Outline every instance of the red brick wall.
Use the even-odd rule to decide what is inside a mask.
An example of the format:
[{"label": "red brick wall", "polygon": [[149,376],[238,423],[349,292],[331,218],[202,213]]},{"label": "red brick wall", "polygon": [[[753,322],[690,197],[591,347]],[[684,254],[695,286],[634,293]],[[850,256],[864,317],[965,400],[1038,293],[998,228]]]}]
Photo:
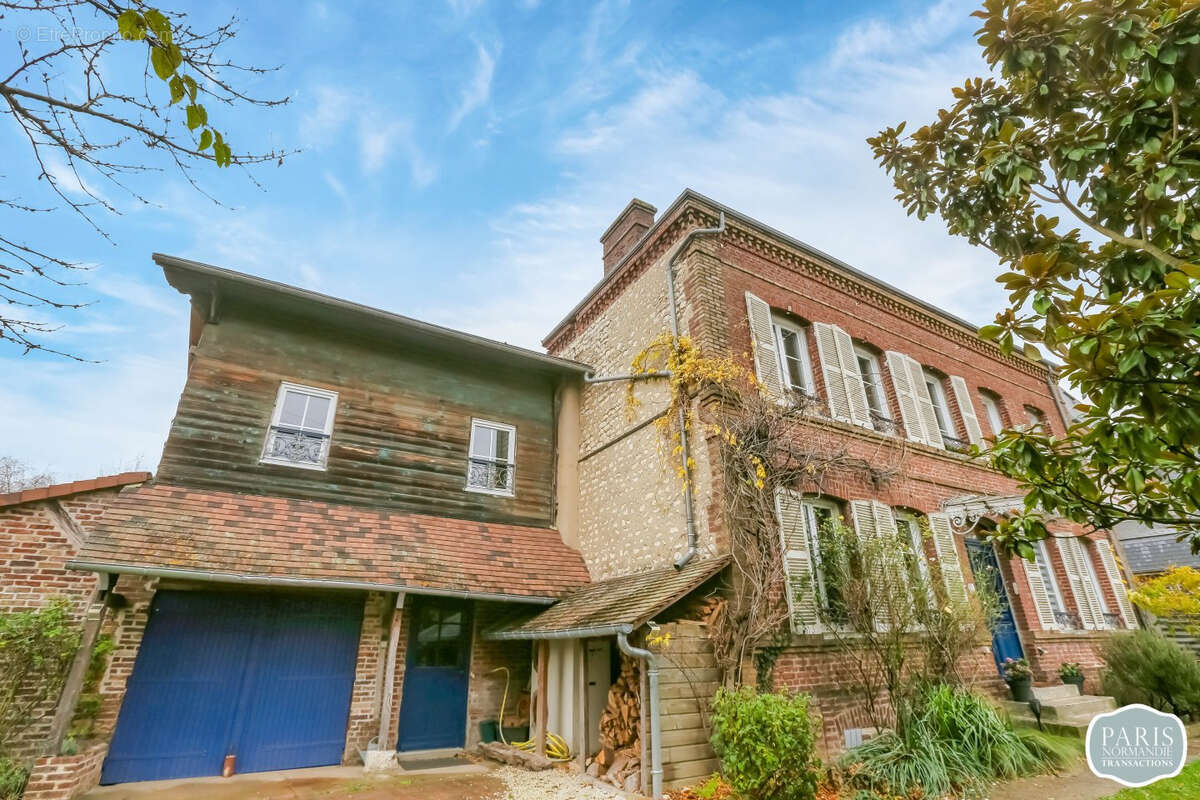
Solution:
[{"label": "red brick wall", "polygon": [[[46,500],[34,501],[0,508],[0,611],[17,611],[41,608],[53,598],[62,597],[70,600],[77,618],[81,620],[99,584],[96,574],[66,569],[65,563],[78,551],[80,531],[97,518],[120,489],[111,488]],[[55,695],[33,711],[35,722],[14,745],[13,752],[17,757],[31,757],[42,753],[58,700]]]},{"label": "red brick wall", "polygon": [[32,770],[22,798],[26,800],[70,800],[94,788],[99,782],[100,772],[107,749],[107,743],[95,743],[79,753],[72,755],[45,756],[37,759]]},{"label": "red brick wall", "polygon": [[[498,718],[507,677],[509,689],[505,712],[506,717],[516,713],[522,694],[522,689],[528,684],[532,666],[532,647],[529,641],[491,641],[483,638],[483,633],[514,613],[512,605],[480,602],[475,605],[475,638],[472,646],[468,706],[467,746],[471,747],[479,742],[479,722]],[[501,667],[507,668],[507,672],[495,671]]]},{"label": "red brick wall", "polygon": [[372,592],[366,596],[347,729],[346,742],[343,758],[343,764],[360,764],[359,749],[365,750],[370,740],[378,736],[387,644],[383,625],[385,614],[395,602],[395,595]]},{"label": "red brick wall", "polygon": [[[847,729],[871,727],[872,723],[866,711],[862,692],[853,688],[861,683],[849,658],[834,644],[810,639],[780,654],[774,666],[773,678],[775,690],[801,691],[810,695],[810,710],[819,717],[821,726],[821,747],[826,755],[839,754],[845,747],[844,733]],[[969,684],[987,694],[998,697],[1007,692],[1003,682],[999,680],[990,647],[981,644],[960,667]],[[881,694],[876,701],[886,709],[887,697]]]},{"label": "red brick wall", "polygon": [[113,591],[126,599],[124,607],[110,611],[103,627],[103,632],[112,637],[113,646],[105,673],[99,684],[101,707],[95,726],[97,735],[107,738],[113,734],[124,697],[127,682],[132,672],[148,619],[150,604],[157,589],[159,579],[126,575],[119,578]]}]

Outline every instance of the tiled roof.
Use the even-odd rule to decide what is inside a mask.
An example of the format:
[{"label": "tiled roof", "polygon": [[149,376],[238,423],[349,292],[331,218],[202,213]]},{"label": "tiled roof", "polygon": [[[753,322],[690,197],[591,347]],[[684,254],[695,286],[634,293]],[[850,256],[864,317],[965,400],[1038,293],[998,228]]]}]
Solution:
[{"label": "tiled roof", "polygon": [[123,491],[89,533],[86,544],[69,566],[100,571],[172,574],[183,570],[208,579],[250,582],[323,581],[354,587],[533,598],[553,598],[589,581],[581,555],[564,545],[557,530],[478,522],[276,497],[196,490],[174,486],[149,484]]},{"label": "tiled roof", "polygon": [[679,570],[671,567],[611,579],[589,584],[574,591],[549,608],[522,622],[511,624],[489,634],[489,638],[508,639],[529,639],[546,638],[569,631],[612,633],[621,628],[629,633],[678,601],[723,569],[730,561],[728,555],[701,560],[695,560]]},{"label": "tiled roof", "polygon": [[10,493],[0,494],[0,507],[16,505],[28,502],[51,499],[79,493],[140,483],[150,480],[152,473],[141,471],[118,474],[24,490]]}]

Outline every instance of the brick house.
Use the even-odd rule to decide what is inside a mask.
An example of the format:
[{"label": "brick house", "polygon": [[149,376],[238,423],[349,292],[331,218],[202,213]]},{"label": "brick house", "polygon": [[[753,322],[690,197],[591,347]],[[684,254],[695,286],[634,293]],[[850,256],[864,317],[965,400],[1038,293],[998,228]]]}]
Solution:
[{"label": "brick house", "polygon": [[114,648],[100,686],[99,736],[108,740],[102,783],[220,774],[229,754],[240,772],[357,762],[370,747],[409,753],[471,746],[481,738],[481,722],[496,719],[507,681],[510,723],[527,722],[533,648],[527,642],[484,639],[482,632],[543,607],[590,578],[572,540],[575,488],[553,444],[571,436],[583,365],[185,260],[156,255],[169,283],[192,301],[187,378],[155,477],[116,493],[101,518],[83,521],[85,539],[69,559],[68,582],[109,587]]},{"label": "brick house", "polygon": [[[548,356],[197,262],[156,255],[169,284],[191,299],[188,372],[156,477],[122,488],[99,519],[85,521],[83,545],[65,563],[83,584],[104,587],[115,648],[99,688],[107,757],[90,752],[64,768],[92,776],[103,757],[103,782],[219,774],[229,754],[238,772],[354,762],[371,746],[409,756],[475,745],[510,689],[504,722],[562,735],[582,767],[599,748],[600,717],[623,664],[637,662],[641,788],[682,785],[715,769],[704,714],[719,677],[696,602],[726,586],[731,555],[721,516],[720,448],[704,438],[692,443],[694,490],[685,494],[660,456],[661,435],[652,425],[669,399],[661,382],[640,382],[638,415],[629,419],[622,380],[635,356],[674,324],[706,353],[739,358],[782,403],[801,391],[815,399],[803,424],[868,460],[886,452],[896,476],[881,487],[856,474],[832,475],[819,495],[785,492],[779,499],[788,566],[821,574],[810,532],[823,515],[904,527],[926,520],[933,536],[914,540],[914,555],[940,566],[949,593],[969,593],[977,565],[997,565],[1012,625],[975,656],[979,678],[995,683],[998,658],[1024,654],[1046,682],[1064,660],[1080,661],[1095,679],[1097,645],[1110,629],[1136,625],[1107,535],[1056,523],[1036,565],[997,557],[976,535],[991,517],[1018,501],[1015,485],[962,452],[1000,427],[1036,422],[1062,431],[1061,402],[1046,366],[983,344],[970,325],[710,199],[686,190],[664,214],[635,199],[604,233],[601,281],[545,339]],[[811,609],[826,598],[789,596],[791,638],[775,662],[774,684],[812,693],[830,751],[862,723],[836,667],[837,654]],[[670,654],[653,650],[645,634],[656,626],[677,643]],[[821,589],[793,570],[794,588]]]},{"label": "brick house", "polygon": [[[1081,662],[1093,687],[1100,664],[1096,648],[1109,631],[1138,625],[1118,566],[1116,538],[1059,520],[1051,522],[1052,539],[1037,546],[1037,563],[1001,558],[977,535],[996,515],[1022,502],[1014,483],[964,452],[1000,428],[1038,423],[1059,434],[1064,430],[1064,405],[1048,365],[1003,352],[978,338],[974,326],[735,210],[687,190],[661,215],[639,199],[629,203],[603,236],[603,273],[598,283],[543,342],[551,354],[591,364],[599,376],[628,373],[635,355],[674,324],[706,354],[734,357],[754,372],[766,391],[786,403],[799,392],[812,397],[815,410],[800,423],[801,430],[819,431],[862,459],[886,458],[896,475],[881,486],[860,473],[830,474],[818,495],[784,491],[778,501],[792,589],[814,595],[793,598],[790,641],[775,663],[774,685],[810,692],[823,721],[826,747],[836,750],[863,720],[842,686],[836,652],[813,609],[825,601],[815,528],[827,515],[840,514],[860,531],[876,524],[913,532],[913,552],[939,567],[951,596],[971,592],[978,567],[997,568],[1006,612],[992,646],[978,652],[977,675],[995,687],[1001,658],[1026,656],[1038,682],[1057,682],[1056,668],[1064,661]],[[649,422],[661,414],[668,395],[648,383],[638,389],[641,406],[630,420],[623,391],[606,383],[588,383],[582,397],[580,547],[594,580],[632,570],[660,569],[689,556],[687,496],[660,458],[661,435]],[[728,550],[720,506],[720,448],[711,440],[693,442],[695,546],[701,556],[719,556]],[[923,519],[933,536],[917,535]]]}]

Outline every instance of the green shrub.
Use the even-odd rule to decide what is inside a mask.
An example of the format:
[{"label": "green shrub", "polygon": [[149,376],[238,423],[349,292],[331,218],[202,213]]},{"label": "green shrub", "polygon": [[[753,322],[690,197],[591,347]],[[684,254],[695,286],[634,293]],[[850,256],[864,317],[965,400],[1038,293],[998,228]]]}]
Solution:
[{"label": "green shrub", "polygon": [[1154,631],[1139,630],[1119,633],[1109,637],[1102,648],[1101,657],[1106,666],[1102,674],[1103,692],[1115,698],[1119,705],[1141,703],[1182,716],[1200,714],[1200,663],[1193,654],[1175,642]]},{"label": "green shrub", "polygon": [[938,796],[962,789],[977,789],[990,780],[1005,779],[1056,769],[1078,759],[1078,750],[1055,737],[1017,732],[988,699],[968,690],[943,684],[925,688],[916,700],[910,721],[898,731],[888,731],[849,751],[840,762],[853,785],[880,793],[903,796]]},{"label": "green shrub", "polygon": [[0,756],[0,800],[19,800],[22,794],[28,778],[28,771],[21,765],[6,756]]},{"label": "green shrub", "polygon": [[816,794],[820,762],[815,756],[815,736],[806,695],[758,692],[748,686],[735,691],[720,689],[713,702],[712,727],[712,745],[722,764],[724,774],[737,794],[750,800],[811,800]]},{"label": "green shrub", "polygon": [[58,694],[80,642],[80,629],[73,616],[71,602],[65,598],[54,598],[41,609],[0,613],[0,754],[44,712],[45,705]]}]

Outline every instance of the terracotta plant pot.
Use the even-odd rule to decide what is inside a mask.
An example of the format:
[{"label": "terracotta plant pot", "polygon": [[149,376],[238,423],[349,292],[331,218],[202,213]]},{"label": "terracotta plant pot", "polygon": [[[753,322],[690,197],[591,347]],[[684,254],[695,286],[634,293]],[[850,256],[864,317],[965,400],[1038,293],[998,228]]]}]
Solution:
[{"label": "terracotta plant pot", "polygon": [[1013,700],[1020,702],[1027,702],[1033,699],[1032,690],[1032,678],[1027,676],[1026,677],[1014,678],[1008,680],[1008,684]]}]

